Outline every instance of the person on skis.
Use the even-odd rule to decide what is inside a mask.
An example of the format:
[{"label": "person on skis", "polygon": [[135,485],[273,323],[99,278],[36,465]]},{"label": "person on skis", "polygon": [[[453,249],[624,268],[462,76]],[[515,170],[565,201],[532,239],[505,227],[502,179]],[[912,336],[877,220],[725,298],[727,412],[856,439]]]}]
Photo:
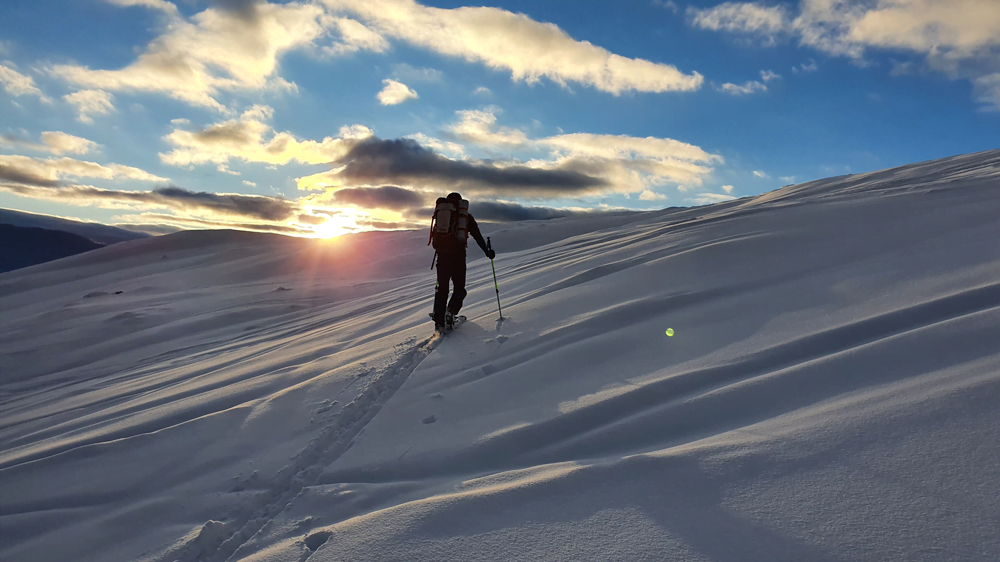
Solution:
[{"label": "person on skis", "polygon": [[[452,192],[445,198],[438,198],[432,222],[431,237],[428,245],[432,244],[436,252],[437,282],[434,303],[433,317],[436,331],[452,330],[467,293],[465,288],[466,276],[466,251],[469,234],[473,237],[489,259],[495,258],[495,252],[487,245],[475,220],[468,212],[468,201],[462,199],[461,194]],[[453,283],[454,290],[450,300],[448,301],[449,282]]]}]

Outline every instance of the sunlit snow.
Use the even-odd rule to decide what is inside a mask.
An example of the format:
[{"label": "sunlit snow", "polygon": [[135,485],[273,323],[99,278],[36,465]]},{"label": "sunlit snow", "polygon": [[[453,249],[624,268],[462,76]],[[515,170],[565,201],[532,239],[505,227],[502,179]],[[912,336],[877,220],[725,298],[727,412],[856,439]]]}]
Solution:
[{"label": "sunlit snow", "polygon": [[427,320],[434,283],[425,231],[351,234],[334,243],[250,233],[194,231],[124,242],[88,253],[0,275],[0,560],[21,561],[664,560],[686,561],[925,560],[997,560],[1000,547],[1000,150],[824,180],[712,206],[483,227],[499,254],[495,262],[505,320],[499,321],[490,262],[471,248],[465,325],[442,339]]}]

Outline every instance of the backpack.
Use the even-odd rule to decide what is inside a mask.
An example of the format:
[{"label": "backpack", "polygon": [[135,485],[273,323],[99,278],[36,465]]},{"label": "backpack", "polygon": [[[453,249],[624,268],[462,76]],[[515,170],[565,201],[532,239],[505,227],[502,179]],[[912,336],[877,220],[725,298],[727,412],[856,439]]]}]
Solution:
[{"label": "backpack", "polygon": [[468,240],[468,213],[469,201],[462,199],[457,208],[446,198],[440,197],[437,201],[431,224],[430,238],[428,244],[433,246],[438,252],[454,252],[467,246]]}]

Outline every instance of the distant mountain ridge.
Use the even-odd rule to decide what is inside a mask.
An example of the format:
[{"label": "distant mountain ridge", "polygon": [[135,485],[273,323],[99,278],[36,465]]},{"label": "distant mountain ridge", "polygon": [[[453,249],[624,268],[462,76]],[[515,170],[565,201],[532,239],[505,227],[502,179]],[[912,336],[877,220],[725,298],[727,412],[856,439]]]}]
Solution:
[{"label": "distant mountain ridge", "polygon": [[90,223],[8,209],[0,209],[0,224],[7,224],[20,227],[31,227],[68,232],[85,238],[102,245],[107,245],[129,240],[148,238],[148,234],[96,223]]},{"label": "distant mountain ridge", "polygon": [[32,227],[23,227],[0,223],[0,273],[6,272],[78,254],[106,246],[89,239],[69,232]]}]

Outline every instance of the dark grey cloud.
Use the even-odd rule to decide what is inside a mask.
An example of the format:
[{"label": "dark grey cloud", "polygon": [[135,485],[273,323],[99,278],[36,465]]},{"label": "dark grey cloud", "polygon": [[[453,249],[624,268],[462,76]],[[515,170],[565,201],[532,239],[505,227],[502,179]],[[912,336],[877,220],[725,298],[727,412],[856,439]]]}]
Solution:
[{"label": "dark grey cloud", "polygon": [[508,222],[528,220],[545,220],[557,218],[583,216],[593,214],[592,212],[574,211],[543,207],[522,206],[516,203],[487,202],[470,203],[470,212],[477,221],[490,222]]},{"label": "dark grey cloud", "polygon": [[255,21],[259,14],[258,9],[263,2],[262,0],[209,0],[209,4],[215,7],[237,15],[249,21]]},{"label": "dark grey cloud", "polygon": [[[132,231],[145,233],[155,236],[173,233],[182,230],[180,227],[163,224],[151,224],[115,223],[110,225],[113,226]],[[176,217],[171,217],[172,221]]]},{"label": "dark grey cloud", "polygon": [[[144,220],[151,221],[147,224],[134,224],[124,223],[117,226],[131,230],[137,230],[153,234],[164,234],[186,229],[226,229],[249,230],[294,235],[310,235],[314,232],[310,229],[298,228],[291,226],[260,223],[236,223],[189,217],[182,217],[168,214],[144,213],[142,216]],[[163,224],[156,223],[159,219]]]},{"label": "dark grey cloud", "polygon": [[230,214],[245,216],[264,220],[277,221],[285,220],[298,210],[294,203],[283,198],[226,194],[218,194],[203,192],[194,192],[175,186],[161,187],[150,192],[160,199],[178,203],[182,206],[190,206]]},{"label": "dark grey cloud", "polygon": [[242,230],[290,235],[299,235],[310,236],[315,233],[311,230],[303,229],[290,226],[274,224],[258,223],[228,224],[230,223],[218,223],[215,228]]},{"label": "dark grey cloud", "polygon": [[250,125],[243,121],[231,121],[217,124],[205,128],[190,132],[200,143],[208,145],[219,145],[241,147],[256,142],[256,138],[254,134],[250,129]]},{"label": "dark grey cloud", "polygon": [[339,190],[333,194],[333,199],[336,203],[352,205],[364,208],[378,208],[394,210],[403,210],[418,207],[424,204],[426,198],[418,192],[394,186],[384,186],[371,188],[348,188]]},{"label": "dark grey cloud", "polygon": [[33,143],[29,140],[10,133],[0,134],[0,145],[21,146],[31,146]]},{"label": "dark grey cloud", "polygon": [[414,140],[405,138],[386,140],[371,137],[357,144],[342,158],[334,162],[345,168],[337,174],[339,178],[355,184],[376,184],[387,183],[446,189],[464,189],[470,192],[531,196],[550,196],[581,194],[607,185],[607,180],[575,171],[558,169],[552,170],[531,168],[523,165],[502,166],[490,161],[469,162],[450,159],[422,146]]},{"label": "dark grey cloud", "polygon": [[147,204],[151,206],[160,206],[183,210],[207,210],[224,214],[269,221],[281,221],[289,218],[300,210],[294,202],[281,198],[262,196],[256,196],[194,192],[175,186],[162,187],[149,191],[120,191],[103,189],[90,186],[74,185],[62,187],[20,181],[19,184],[1,184],[0,188],[25,196],[61,200],[84,201],[109,201],[123,203]]},{"label": "dark grey cloud", "polygon": [[[469,210],[477,222],[512,222],[528,220],[544,220],[567,217],[577,217],[598,215],[606,211],[574,211],[547,207],[525,206],[516,203],[512,203],[471,200]],[[418,219],[429,218],[434,212],[433,208],[408,209],[403,215],[411,219]]]},{"label": "dark grey cloud", "polygon": [[53,188],[61,186],[62,182],[41,177],[14,166],[11,166],[0,163],[0,181],[7,181],[25,185],[49,188]]},{"label": "dark grey cloud", "polygon": [[325,224],[329,219],[326,217],[320,217],[308,214],[300,214],[297,219],[298,222],[302,224],[316,225]]},{"label": "dark grey cloud", "polygon": [[313,208],[312,211],[315,214],[322,214],[331,217],[344,215],[343,211],[335,209],[327,209]]},{"label": "dark grey cloud", "polygon": [[403,223],[382,221],[358,221],[358,227],[367,227],[380,230],[397,230],[411,228],[411,225],[407,225]]}]

